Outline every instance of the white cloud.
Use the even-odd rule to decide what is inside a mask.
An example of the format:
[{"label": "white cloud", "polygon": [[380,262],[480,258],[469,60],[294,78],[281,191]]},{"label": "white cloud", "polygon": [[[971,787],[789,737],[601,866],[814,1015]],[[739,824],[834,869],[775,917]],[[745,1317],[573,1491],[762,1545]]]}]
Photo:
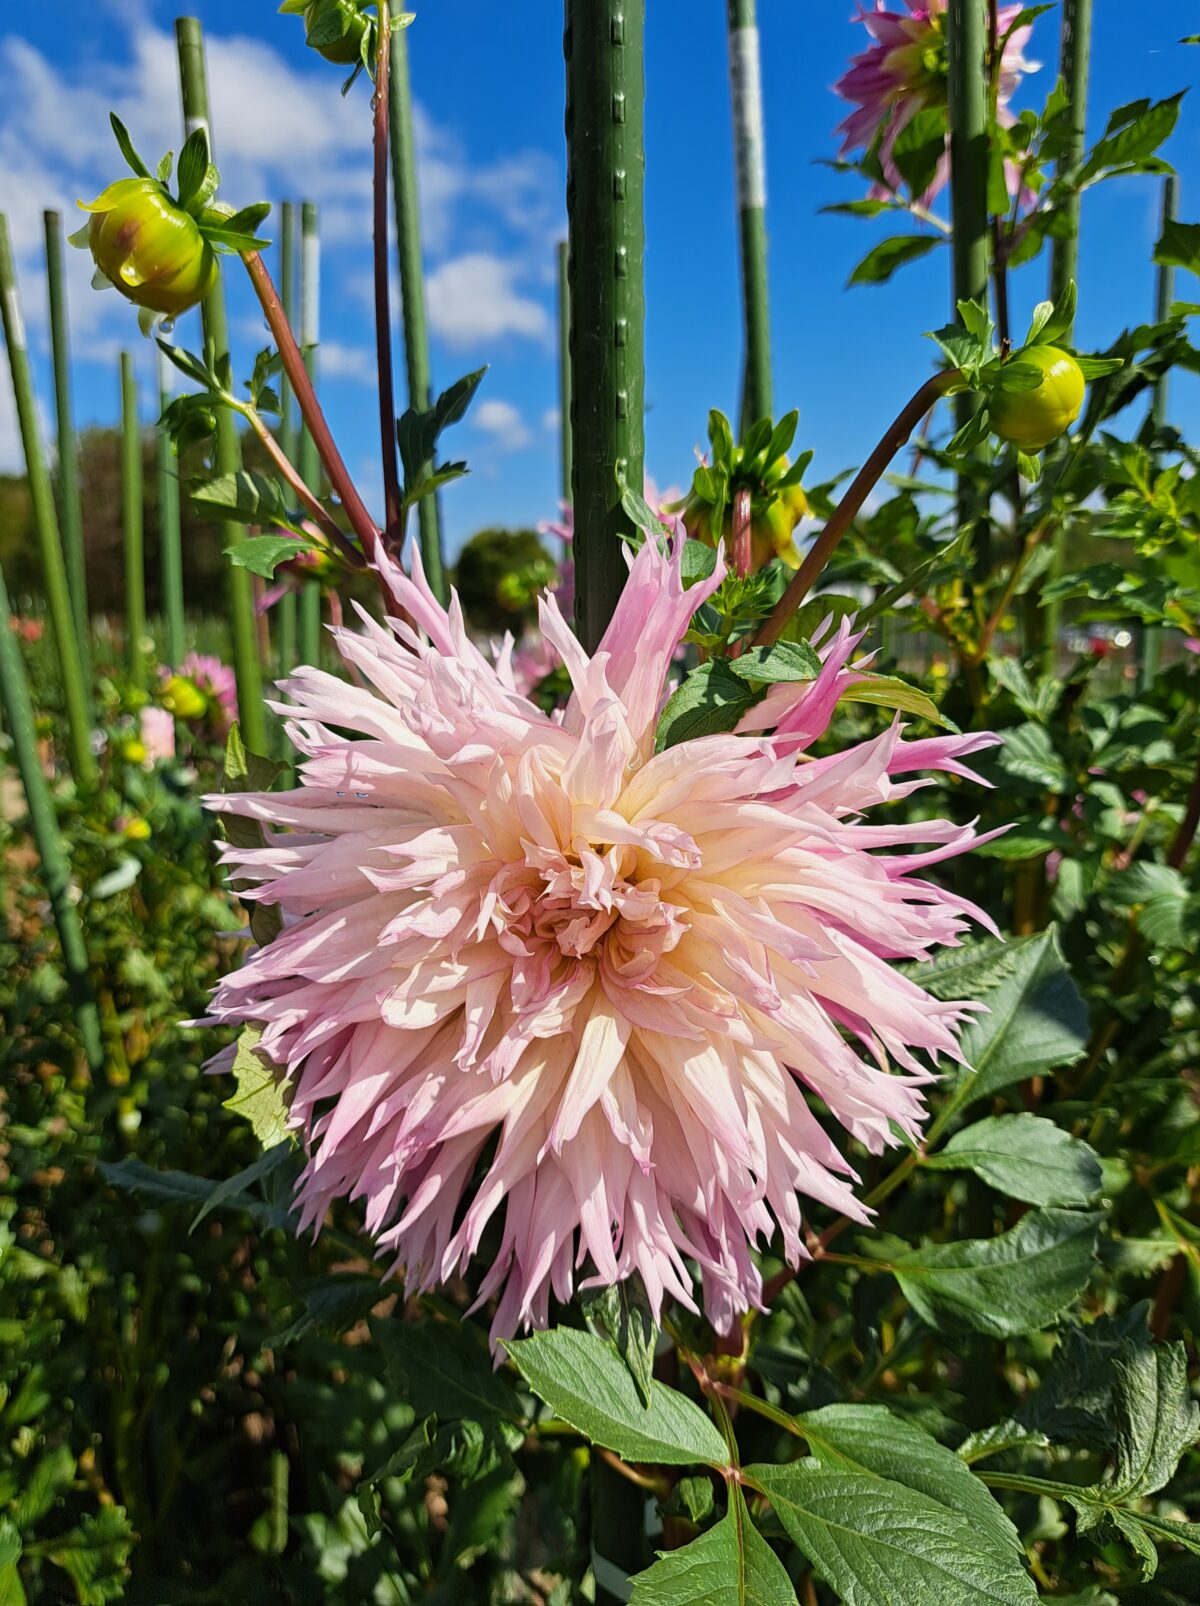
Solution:
[{"label": "white cloud", "polygon": [[533,437],[520,412],[513,404],[499,399],[489,398],[479,404],[471,416],[475,427],[489,434],[502,449],[509,451],[517,450],[530,444]]},{"label": "white cloud", "polygon": [[320,379],[339,379],[374,385],[376,379],[375,356],[362,347],[350,346],[337,341],[326,340],[320,344],[318,358]]},{"label": "white cloud", "polygon": [[452,345],[463,346],[511,334],[545,341],[550,332],[550,319],[544,306],[519,292],[514,284],[521,272],[519,263],[482,250],[453,258],[441,264],[427,276],[426,289],[430,327]]},{"label": "white cloud", "polygon": [[541,418],[541,424],[543,429],[549,432],[557,432],[561,425],[561,410],[557,407],[553,407],[544,411]]}]

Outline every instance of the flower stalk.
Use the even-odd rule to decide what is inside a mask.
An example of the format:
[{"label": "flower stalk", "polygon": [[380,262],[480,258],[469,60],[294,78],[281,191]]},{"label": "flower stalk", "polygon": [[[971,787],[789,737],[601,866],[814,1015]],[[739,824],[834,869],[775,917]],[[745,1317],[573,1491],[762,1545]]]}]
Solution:
[{"label": "flower stalk", "polygon": [[45,594],[56,645],[67,720],[68,751],[75,781],[80,790],[91,791],[97,783],[97,768],[91,745],[91,713],[87,686],[75,625],[55,504],[38,428],[37,409],[7,220],[0,213],[0,303],[17,414],[25,460]]},{"label": "flower stalk", "polygon": [[754,637],[753,645],[770,645],[778,640],[790,619],[802,603],[893,457],[935,403],[962,381],[959,369],[950,369],[933,376],[910,398],[884,434],[853,481],[793,577],[783,595]]},{"label": "flower stalk", "polygon": [[[251,574],[247,569],[230,563],[227,572],[240,725],[248,748],[259,753],[267,752],[267,728]],[[212,147],[209,101],[202,26],[197,18],[183,17],[175,19],[185,135],[204,127]],[[220,374],[229,362],[230,346],[223,285],[219,277],[204,297],[202,310],[207,366]],[[242,459],[235,414],[224,408],[218,411],[215,460],[217,474],[234,474],[242,468]],[[247,536],[242,526],[233,520],[221,522],[219,539],[225,547],[239,545]]]},{"label": "flower stalk", "polygon": [[728,0],[727,17],[743,306],[745,363],[741,415],[742,435],[756,420],[773,415],[765,204],[765,161],[759,39],[755,0]]},{"label": "flower stalk", "polygon": [[[179,667],[186,650],[186,638],[180,500],[178,468],[167,431],[160,425],[156,433],[160,563],[165,629],[165,661],[173,667]],[[170,364],[161,350],[158,355],[158,376],[160,411],[165,412],[171,398],[169,380]]]},{"label": "flower stalk", "polygon": [[390,47],[390,15],[388,0],[378,0],[378,48],[373,109],[373,228],[374,294],[382,468],[385,505],[385,533],[390,544],[401,538],[402,510],[399,476],[393,372],[387,206],[388,170]]}]

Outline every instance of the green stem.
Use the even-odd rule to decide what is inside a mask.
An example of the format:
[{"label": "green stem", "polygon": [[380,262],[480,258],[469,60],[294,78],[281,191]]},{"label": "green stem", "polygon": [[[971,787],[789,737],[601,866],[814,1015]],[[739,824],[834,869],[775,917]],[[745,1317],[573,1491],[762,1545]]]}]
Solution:
[{"label": "green stem", "polygon": [[[1156,625],[1146,625],[1142,632],[1139,672],[1139,685],[1144,692],[1158,676],[1161,660],[1162,628]],[[1167,319],[1174,296],[1174,265],[1165,262],[1159,265],[1156,287],[1155,323],[1163,323]],[[1168,392],[1168,375],[1165,370],[1154,384],[1150,412],[1150,422],[1156,437],[1160,436],[1166,423]],[[1176,213],[1178,194],[1178,177],[1172,173],[1163,180],[1160,236]]]},{"label": "green stem", "polygon": [[[950,131],[953,303],[968,299],[986,307],[989,271],[987,191],[989,157],[988,144],[988,0],[950,0],[945,17],[949,64],[948,94]],[[963,471],[957,481],[959,524],[978,522],[975,538],[976,575],[984,576],[990,571],[990,531],[970,474]],[[955,400],[956,425],[960,428],[973,416],[978,404],[972,394],[963,392]]]},{"label": "green stem", "polygon": [[[428,341],[416,161],[406,29],[393,31],[390,46],[390,126],[393,196],[403,314],[409,407],[422,412],[431,406],[431,373]],[[417,505],[419,537],[423,567],[432,590],[441,601],[447,600],[447,590],[437,492],[421,498]]]},{"label": "green stem", "polygon": [[[167,431],[160,425],[156,431],[160,566],[165,622],[165,658],[170,666],[178,668],[186,652],[186,631],[178,464]],[[170,363],[160,351],[158,361],[160,410],[165,411],[171,400]]]},{"label": "green stem", "polygon": [[[240,725],[247,747],[261,755],[268,751],[267,726],[251,574],[244,568],[230,564],[227,571]],[[201,126],[208,131],[211,149],[212,139],[202,26],[197,18],[177,17],[176,28],[185,134]],[[202,308],[207,360],[215,372],[221,372],[230,363],[230,348],[223,282],[219,279],[205,299]],[[235,413],[223,407],[217,417],[216,470],[220,475],[236,473],[243,467]],[[218,525],[218,539],[223,549],[238,545],[247,537],[243,526],[226,520]]]},{"label": "green stem", "polygon": [[564,46],[567,70],[566,109],[571,335],[574,543],[577,631],[585,651],[594,652],[607,627],[627,576],[621,538],[633,534],[632,523],[622,509],[618,475],[640,493],[644,474],[643,260],[644,108],[644,0],[567,0]]},{"label": "green stem", "polygon": [[60,213],[46,210],[44,220],[51,340],[55,385],[57,436],[57,471],[60,523],[73,614],[85,680],[90,682],[91,672],[89,660],[90,620],[87,595],[85,549],[77,444],[73,421],[68,315],[63,248],[63,225]]},{"label": "green stem", "polygon": [[[320,243],[318,212],[315,203],[306,201],[302,204],[300,267],[300,346],[309,383],[315,390],[318,364],[319,324]],[[322,641],[321,587],[316,581],[303,584],[298,599],[299,619],[298,661],[319,667]],[[320,492],[320,461],[313,434],[301,422],[297,452],[297,465],[301,477],[314,493]]]},{"label": "green stem", "polygon": [[97,782],[97,766],[90,744],[91,718],[87,688],[76,631],[56,510],[38,428],[37,409],[9,233],[7,218],[0,213],[0,305],[40,555],[43,585],[55,639],[66,712],[69,753],[75,781],[80,790],[91,791]]},{"label": "green stem", "polygon": [[379,41],[375,77],[373,144],[373,244],[375,321],[382,472],[385,503],[384,528],[390,543],[402,538],[402,509],[399,478],[391,329],[389,248],[387,215],[391,17],[388,0],[377,0]]},{"label": "green stem", "polygon": [[143,691],[147,682],[144,559],[143,479],[142,448],[136,380],[131,354],[122,351],[120,358],[122,434],[121,477],[127,672],[131,685]]},{"label": "green stem", "polygon": [[[297,311],[296,212],[293,202],[285,201],[281,207],[280,250],[280,292],[285,316],[290,326],[295,328]],[[297,634],[298,612],[296,591],[289,587],[276,605],[278,650],[276,667],[279,674],[289,674],[297,661]],[[293,392],[285,373],[280,378],[281,421],[279,431],[280,446],[291,463],[296,463],[297,443]],[[281,737],[283,747],[287,746],[286,737]]]},{"label": "green stem", "polygon": [[2,570],[0,570],[0,703],[25,793],[33,838],[58,935],[75,1019],[90,1070],[97,1073],[102,1069],[104,1057],[98,1013],[88,969],[86,945],[70,881],[69,860],[38,753],[33,710],[19,644],[9,624],[11,608]]},{"label": "green stem", "polygon": [[570,505],[572,497],[573,459],[573,442],[571,422],[570,298],[568,275],[568,246],[566,241],[560,241],[557,247],[558,293],[559,370],[560,412],[560,496],[563,502]]},{"label": "green stem", "polygon": [[727,14],[744,323],[745,360],[741,420],[742,434],[757,420],[771,416],[773,408],[768,292],[764,138],[759,43],[755,0],[728,0]]}]

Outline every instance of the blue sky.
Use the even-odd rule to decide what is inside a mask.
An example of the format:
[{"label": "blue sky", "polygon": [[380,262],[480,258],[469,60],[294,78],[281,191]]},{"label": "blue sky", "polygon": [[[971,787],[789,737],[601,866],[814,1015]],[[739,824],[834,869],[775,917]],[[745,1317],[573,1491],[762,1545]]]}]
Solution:
[{"label": "blue sky", "polygon": [[[565,229],[561,9],[556,0],[415,0],[409,47],[417,110],[435,381],[443,384],[486,361],[492,365],[472,415],[444,443],[474,469],[442,502],[451,549],[484,524],[529,524],[553,515],[557,500],[555,244]],[[814,478],[825,478],[859,461],[927,370],[933,349],[919,337],[948,317],[948,253],[939,250],[884,285],[842,293],[849,270],[887,226],[819,214],[820,206],[861,193],[855,181],[815,164],[836,152],[833,131],[844,110],[829,88],[864,37],[849,0],[761,0],[776,407],[801,409],[800,443],[815,448]],[[650,0],[647,39],[647,469],[662,485],[687,482],[710,405],[734,412],[742,357],[723,0]],[[323,397],[347,459],[372,503],[378,502],[371,358],[368,89],[361,83],[342,101],[339,73],[305,50],[301,22],[276,15],[272,0],[195,0],[209,43],[216,152],[228,201],[313,197],[321,205],[325,246],[322,281]],[[0,208],[10,215],[45,416],[51,417],[40,211],[90,197],[123,170],[107,126],[107,109],[118,109],[147,159],[180,142],[172,21],[178,7],[154,0],[73,0],[66,6],[6,7],[0,30]],[[1079,344],[1096,348],[1151,311],[1158,181],[1138,177],[1098,187],[1085,195]],[[1188,0],[1152,0],[1134,12],[1105,0],[1097,8],[1090,123],[1095,133],[1114,105],[1187,87],[1200,54],[1176,42],[1196,25]],[[154,358],[125,302],[90,291],[87,255],[70,254],[77,414],[83,423],[116,417],[118,350],[135,349],[149,404]],[[1182,175],[1182,216],[1200,216],[1200,102],[1189,96],[1167,153]],[[237,264],[231,266],[231,313],[242,374],[266,338]],[[1021,98],[1042,100],[1052,81],[1058,22],[1053,12],[1038,20],[1029,56],[1043,64]],[[1180,375],[1173,388],[1173,420],[1200,434],[1200,382]],[[1040,261],[1014,277],[1014,323],[1044,294],[1046,267]],[[18,451],[7,384],[0,389],[0,467],[15,467]],[[1200,286],[1184,277],[1179,296],[1197,300]],[[197,344],[196,331],[181,321],[179,340]]]}]

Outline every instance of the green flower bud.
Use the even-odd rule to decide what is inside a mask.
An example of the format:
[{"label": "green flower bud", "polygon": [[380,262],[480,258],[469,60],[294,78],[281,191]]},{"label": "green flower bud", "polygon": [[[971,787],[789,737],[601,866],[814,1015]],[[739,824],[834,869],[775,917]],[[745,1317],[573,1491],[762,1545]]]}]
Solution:
[{"label": "green flower bud", "polygon": [[995,390],[989,398],[990,427],[1002,439],[1027,452],[1040,450],[1062,435],[1079,415],[1085,393],[1085,381],[1078,363],[1069,353],[1051,345],[1029,346],[1013,354],[1012,362],[1037,368],[1043,376],[1040,384],[1033,390]]},{"label": "green flower bud", "polygon": [[369,23],[354,0],[311,0],[304,12],[306,35],[306,42],[326,60],[337,65],[355,65],[361,61],[362,42]]},{"label": "green flower bud", "polygon": [[162,702],[164,707],[178,719],[191,722],[203,718],[209,708],[209,700],[190,678],[179,675],[174,675],[169,678],[162,692]]},{"label": "green flower bud", "polygon": [[149,178],[131,178],[111,184],[92,204],[79,203],[82,209],[93,214],[88,229],[88,244],[99,271],[131,302],[159,313],[177,316],[200,302],[216,282],[218,268],[214,252],[202,235],[195,219],[170,200],[159,183]]}]

